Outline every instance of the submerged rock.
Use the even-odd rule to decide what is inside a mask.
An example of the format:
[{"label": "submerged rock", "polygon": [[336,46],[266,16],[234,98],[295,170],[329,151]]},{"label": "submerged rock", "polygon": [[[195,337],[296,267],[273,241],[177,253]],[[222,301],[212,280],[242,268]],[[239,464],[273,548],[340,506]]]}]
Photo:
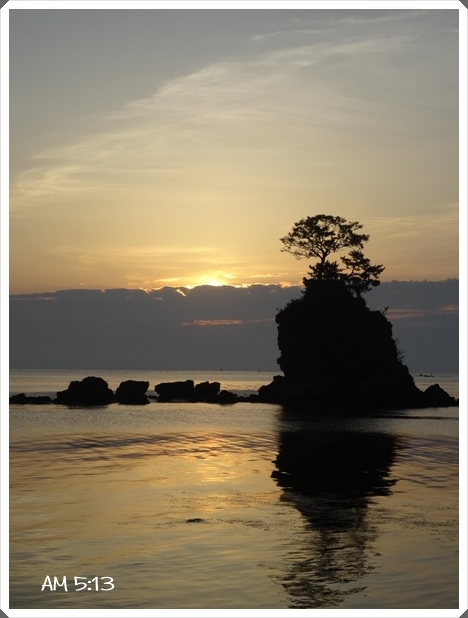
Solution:
[{"label": "submerged rock", "polygon": [[14,395],[9,398],[9,404],[21,404],[19,405],[27,404],[32,404],[36,405],[47,404],[51,403],[52,401],[51,397],[47,396],[28,396],[23,393],[19,393],[21,394]]}]

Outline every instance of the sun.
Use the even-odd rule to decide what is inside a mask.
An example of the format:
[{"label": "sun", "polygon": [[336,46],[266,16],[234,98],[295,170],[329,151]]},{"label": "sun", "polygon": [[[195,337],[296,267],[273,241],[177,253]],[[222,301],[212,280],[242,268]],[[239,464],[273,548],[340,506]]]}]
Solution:
[{"label": "sun", "polygon": [[209,273],[206,275],[197,277],[196,281],[195,286],[206,285],[216,287],[220,287],[226,285],[232,285],[232,281],[236,278],[229,273],[224,273],[216,272],[214,273]]}]

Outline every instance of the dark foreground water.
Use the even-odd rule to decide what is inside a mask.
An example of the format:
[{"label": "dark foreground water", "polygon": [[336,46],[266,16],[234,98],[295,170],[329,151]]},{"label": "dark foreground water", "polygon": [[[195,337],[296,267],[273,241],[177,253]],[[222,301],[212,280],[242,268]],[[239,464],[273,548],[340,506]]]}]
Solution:
[{"label": "dark foreground water", "polygon": [[[37,609],[127,608],[132,609],[184,608],[214,609],[323,608],[346,609],[450,609],[459,607],[458,536],[458,409],[410,410],[350,418],[319,417],[307,420],[278,406],[242,403],[231,406],[208,404],[152,404],[142,407],[112,405],[92,409],[51,406],[10,406],[10,607]],[[99,374],[114,390],[122,379],[150,379],[151,386],[166,379],[220,379],[224,388],[246,393],[269,381],[272,374],[163,374],[155,372],[16,372],[11,375],[11,393],[43,394],[66,388],[70,380]],[[457,379],[439,376],[435,380],[456,396]]]}]

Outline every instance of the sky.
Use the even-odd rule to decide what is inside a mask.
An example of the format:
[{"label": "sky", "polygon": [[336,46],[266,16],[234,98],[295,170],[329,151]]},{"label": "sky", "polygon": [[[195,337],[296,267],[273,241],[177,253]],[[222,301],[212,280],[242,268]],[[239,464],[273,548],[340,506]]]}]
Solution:
[{"label": "sky", "polygon": [[54,10],[10,10],[10,294],[29,294],[74,289],[115,289],[152,290],[168,286],[189,288],[205,284],[296,286],[306,273],[309,264],[281,251],[281,240],[302,217],[325,213],[360,222],[370,239],[364,251],[371,261],[385,265],[382,281],[441,280],[458,276],[458,10],[396,9],[329,9]]}]

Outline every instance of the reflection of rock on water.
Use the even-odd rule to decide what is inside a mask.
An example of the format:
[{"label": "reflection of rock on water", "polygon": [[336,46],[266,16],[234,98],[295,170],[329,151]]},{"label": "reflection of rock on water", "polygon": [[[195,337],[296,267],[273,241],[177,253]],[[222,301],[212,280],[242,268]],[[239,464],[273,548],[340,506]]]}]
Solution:
[{"label": "reflection of rock on water", "polygon": [[397,447],[394,437],[383,434],[362,433],[357,431],[325,430],[312,424],[307,429],[282,431],[279,436],[279,450],[275,463],[277,468],[272,474],[278,485],[284,489],[282,499],[296,508],[306,520],[304,540],[295,560],[287,566],[287,571],[281,582],[291,597],[291,607],[337,607],[347,595],[360,590],[359,579],[373,569],[369,557],[376,530],[369,521],[367,508],[373,497],[389,495],[395,482],[388,477]]},{"label": "reflection of rock on water", "polygon": [[345,497],[354,498],[367,502],[368,496],[388,494],[394,482],[388,478],[390,467],[393,461],[396,440],[390,435],[358,432],[354,431],[326,431],[311,428],[306,430],[282,432],[280,436],[279,453],[275,462],[278,469],[273,474],[279,485],[311,496],[339,494],[341,499]]}]

